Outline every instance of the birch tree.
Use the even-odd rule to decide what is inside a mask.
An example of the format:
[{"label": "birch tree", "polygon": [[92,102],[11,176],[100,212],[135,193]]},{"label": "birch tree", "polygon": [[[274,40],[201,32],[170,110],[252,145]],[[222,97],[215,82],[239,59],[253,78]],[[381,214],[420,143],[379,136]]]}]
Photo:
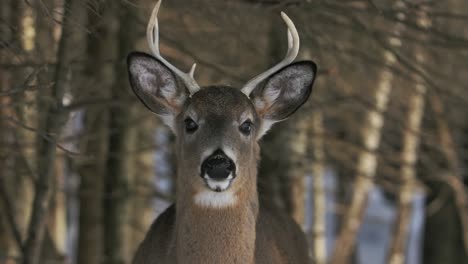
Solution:
[{"label": "birch tree", "polygon": [[[422,120],[423,118],[425,102],[425,97],[427,90],[426,84],[419,74],[413,74],[415,80],[415,84],[407,103],[408,107],[405,130],[404,129],[401,157],[401,163],[400,174],[402,186],[399,191],[398,204],[398,215],[396,223],[392,246],[389,258],[389,264],[402,264],[406,263],[406,253],[412,208],[412,204],[414,196],[417,191],[416,162],[417,162]],[[429,28],[431,22],[427,15],[427,11],[425,7],[421,7],[417,16],[417,21],[420,26],[424,28]],[[418,65],[424,65],[427,59],[427,56],[420,45],[415,48],[415,59]]]},{"label": "birch tree", "polygon": [[[325,173],[324,134],[323,113],[317,108],[312,114],[312,125],[313,135],[312,139],[313,147],[313,156],[314,158],[312,166],[313,188],[313,196],[312,196],[314,208],[313,215],[312,235],[313,247],[313,258],[317,264],[327,264],[326,229],[326,215],[327,211],[326,204]],[[322,81],[317,84],[323,83]]]},{"label": "birch tree", "polygon": [[[384,115],[387,110],[388,102],[392,88],[392,84],[394,77],[391,67],[395,66],[397,62],[394,54],[388,50],[383,50],[383,59],[385,67],[381,71],[373,98],[375,103],[374,108],[369,110],[366,114],[362,125],[361,132],[364,149],[359,153],[354,184],[354,192],[351,202],[347,211],[343,217],[342,227],[336,242],[332,263],[336,264],[347,263],[351,257],[357,233],[359,229],[367,203],[368,195],[373,186],[377,167],[377,157],[376,152],[379,147],[382,130],[384,123]],[[399,12],[397,16],[401,22],[395,24],[393,31],[394,36],[388,40],[390,45],[397,48],[401,46],[401,41],[400,36],[404,27],[401,21],[405,20],[405,14]],[[403,1],[395,1],[395,8],[400,9],[404,9],[407,4]]]},{"label": "birch tree", "polygon": [[308,138],[308,132],[310,125],[307,118],[301,115],[298,117],[291,120],[294,124],[294,129],[292,130],[291,151],[289,158],[291,164],[291,168],[289,171],[292,199],[292,216],[301,227],[304,228],[305,220],[305,216],[306,180],[305,173],[306,175],[306,162],[305,158],[307,146],[309,141]]}]

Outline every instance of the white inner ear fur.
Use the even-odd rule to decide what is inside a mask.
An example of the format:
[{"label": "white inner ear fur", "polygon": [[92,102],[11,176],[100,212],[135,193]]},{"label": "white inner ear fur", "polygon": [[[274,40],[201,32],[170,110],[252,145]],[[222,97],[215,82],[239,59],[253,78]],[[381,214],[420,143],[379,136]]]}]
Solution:
[{"label": "white inner ear fur", "polygon": [[[254,99],[254,105],[257,110],[257,111],[261,111],[266,108],[271,106],[279,97],[281,90],[279,89],[274,89],[272,88],[265,92],[263,97],[259,97]],[[262,119],[260,125],[258,129],[257,140],[264,136],[274,123],[279,122],[277,121],[265,119]]]},{"label": "white inner ear fur", "polygon": [[175,127],[174,116],[170,114],[166,114],[164,115],[157,115],[160,117],[164,124],[168,126],[174,134],[176,132]]},{"label": "white inner ear fur", "polygon": [[279,121],[267,120],[269,119],[263,119],[260,127],[258,132],[257,139],[258,140],[265,135],[272,126],[274,124]]},{"label": "white inner ear fur", "polygon": [[138,79],[142,88],[143,88],[146,93],[155,94],[156,89],[161,89],[161,95],[165,98],[172,98],[176,96],[177,85],[173,76],[164,68],[160,65],[156,63],[147,61],[140,61],[137,63],[132,63],[130,66],[130,70]]},{"label": "white inner ear fur", "polygon": [[[257,111],[261,111],[267,107],[271,106],[274,102],[275,101],[266,101],[271,99],[275,100],[277,99],[280,93],[272,93],[270,94],[271,96],[267,98],[266,99],[267,96],[263,97],[255,98],[253,103]],[[266,133],[276,121],[264,119],[262,119],[260,125],[258,129],[257,140],[258,140],[266,134]]]},{"label": "white inner ear fur", "polygon": [[291,80],[291,84],[290,89],[288,89],[284,92],[283,97],[285,99],[296,98],[302,95],[303,93],[303,87],[306,87],[306,84],[312,82],[307,78],[295,78]]},{"label": "white inner ear fur", "polygon": [[267,104],[270,105],[275,101],[277,100],[281,92],[281,89],[277,86],[272,87],[270,86],[271,87],[266,87],[263,96],[263,100],[266,101]]},{"label": "white inner ear fur", "polygon": [[138,74],[138,78],[143,87],[147,93],[155,94],[157,88],[159,89],[162,97],[168,100],[179,99],[176,96],[177,90],[176,92],[177,87],[173,77],[168,74],[159,74],[157,75],[147,70],[143,70]]}]

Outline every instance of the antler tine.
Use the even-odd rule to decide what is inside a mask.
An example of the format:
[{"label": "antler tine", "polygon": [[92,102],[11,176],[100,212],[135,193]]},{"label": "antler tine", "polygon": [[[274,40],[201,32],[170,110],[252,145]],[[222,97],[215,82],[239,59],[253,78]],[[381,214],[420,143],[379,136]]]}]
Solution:
[{"label": "antler tine", "polygon": [[147,39],[149,47],[155,58],[159,60],[166,66],[171,70],[183,81],[190,93],[192,95],[201,89],[194,78],[194,73],[196,64],[193,65],[188,73],[183,72],[174,66],[161,56],[159,48],[159,32],[157,16],[162,1],[158,0],[152,12],[147,28]]},{"label": "antler tine", "polygon": [[288,50],[283,60],[271,68],[257,76],[253,78],[246,83],[242,89],[242,92],[248,96],[249,96],[255,87],[265,79],[278,70],[294,61],[298,53],[300,41],[298,33],[294,24],[290,18],[283,12],[281,12],[281,15],[288,28]]}]

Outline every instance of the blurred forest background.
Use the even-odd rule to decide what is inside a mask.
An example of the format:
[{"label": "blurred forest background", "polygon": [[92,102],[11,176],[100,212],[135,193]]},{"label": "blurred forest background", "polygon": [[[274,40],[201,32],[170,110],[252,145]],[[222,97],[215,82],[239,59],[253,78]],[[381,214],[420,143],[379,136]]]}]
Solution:
[{"label": "blurred forest background", "polygon": [[[198,63],[196,78],[201,85],[220,84],[239,86],[281,59],[286,49],[286,28],[278,13],[283,10],[293,19],[301,37],[300,59],[313,59],[320,67],[310,102],[289,120],[275,126],[262,141],[262,161],[260,166],[259,191],[294,216],[306,232],[315,263],[364,263],[455,264],[468,263],[468,211],[466,195],[468,176],[468,0],[247,0],[229,1],[201,0],[194,1],[165,0],[159,15],[162,54],[180,68],[187,70],[193,61]],[[145,29],[154,0],[0,0],[0,263],[128,263],[153,219],[170,204],[174,197],[173,178],[174,173],[173,136],[131,93],[126,70],[126,55],[133,50],[146,51]]]}]

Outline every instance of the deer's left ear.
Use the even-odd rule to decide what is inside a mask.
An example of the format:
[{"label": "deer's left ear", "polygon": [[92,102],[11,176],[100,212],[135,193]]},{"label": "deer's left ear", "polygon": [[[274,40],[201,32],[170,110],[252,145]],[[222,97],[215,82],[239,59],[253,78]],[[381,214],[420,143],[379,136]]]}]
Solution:
[{"label": "deer's left ear", "polygon": [[264,86],[260,86],[255,89],[250,96],[259,115],[262,121],[257,137],[258,139],[266,133],[274,123],[281,121],[287,118],[291,115],[305,103],[311,94],[313,84],[316,74],[317,67],[312,61],[304,61],[288,65],[269,77],[266,81]]}]

